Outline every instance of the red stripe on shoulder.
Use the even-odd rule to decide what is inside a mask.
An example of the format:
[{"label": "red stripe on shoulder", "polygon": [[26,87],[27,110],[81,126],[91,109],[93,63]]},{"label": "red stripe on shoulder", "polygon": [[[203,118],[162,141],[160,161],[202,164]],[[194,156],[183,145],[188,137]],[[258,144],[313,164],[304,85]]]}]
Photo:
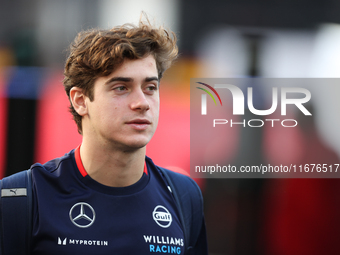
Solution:
[{"label": "red stripe on shoulder", "polygon": [[148,174],[148,172],[146,163],[145,161],[144,168],[144,172],[147,176]]},{"label": "red stripe on shoulder", "polygon": [[82,145],[80,145],[76,148],[75,153],[75,158],[77,166],[79,170],[79,171],[83,177],[87,176],[87,173],[85,169],[81,160],[80,153],[80,146]]}]

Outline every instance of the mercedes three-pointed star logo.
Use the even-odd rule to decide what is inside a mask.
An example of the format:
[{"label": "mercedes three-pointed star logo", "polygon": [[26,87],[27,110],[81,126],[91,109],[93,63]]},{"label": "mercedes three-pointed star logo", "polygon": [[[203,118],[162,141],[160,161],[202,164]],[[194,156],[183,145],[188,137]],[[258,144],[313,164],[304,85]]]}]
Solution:
[{"label": "mercedes three-pointed star logo", "polygon": [[86,228],[91,226],[94,223],[95,219],[95,212],[93,208],[88,204],[84,202],[79,202],[74,205],[70,210],[69,214],[71,222],[78,227],[82,228]]}]

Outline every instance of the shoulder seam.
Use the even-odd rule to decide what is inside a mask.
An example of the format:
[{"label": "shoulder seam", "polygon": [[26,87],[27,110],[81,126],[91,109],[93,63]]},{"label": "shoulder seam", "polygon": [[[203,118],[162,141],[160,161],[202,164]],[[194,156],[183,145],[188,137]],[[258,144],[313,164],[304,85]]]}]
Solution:
[{"label": "shoulder seam", "polygon": [[[58,163],[52,170],[46,172],[52,173],[56,171],[59,167],[62,162],[68,160],[72,159],[70,158],[63,158],[65,159],[61,159]],[[31,169],[42,167],[42,168],[46,169],[44,165],[47,163],[49,162],[47,162],[43,164],[37,163],[31,166]]]}]

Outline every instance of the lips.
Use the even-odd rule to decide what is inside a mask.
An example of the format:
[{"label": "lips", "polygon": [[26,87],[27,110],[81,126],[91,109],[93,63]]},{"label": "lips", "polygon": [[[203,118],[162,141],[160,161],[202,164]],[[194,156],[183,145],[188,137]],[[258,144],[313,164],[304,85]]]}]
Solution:
[{"label": "lips", "polygon": [[151,122],[149,120],[145,119],[133,119],[135,120],[128,121],[127,124],[151,124]]},{"label": "lips", "polygon": [[149,127],[150,124],[151,126],[151,122],[149,120],[145,119],[134,119],[125,123],[134,129],[139,130],[144,130]]}]

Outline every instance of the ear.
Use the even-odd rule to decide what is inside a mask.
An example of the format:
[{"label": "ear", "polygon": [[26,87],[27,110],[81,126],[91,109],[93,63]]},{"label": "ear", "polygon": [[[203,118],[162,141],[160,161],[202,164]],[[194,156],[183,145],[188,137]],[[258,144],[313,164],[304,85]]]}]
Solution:
[{"label": "ear", "polygon": [[78,87],[72,87],[70,91],[70,99],[73,106],[76,112],[81,116],[83,116],[87,114],[87,110],[86,99],[87,98],[83,93],[82,89]]}]

